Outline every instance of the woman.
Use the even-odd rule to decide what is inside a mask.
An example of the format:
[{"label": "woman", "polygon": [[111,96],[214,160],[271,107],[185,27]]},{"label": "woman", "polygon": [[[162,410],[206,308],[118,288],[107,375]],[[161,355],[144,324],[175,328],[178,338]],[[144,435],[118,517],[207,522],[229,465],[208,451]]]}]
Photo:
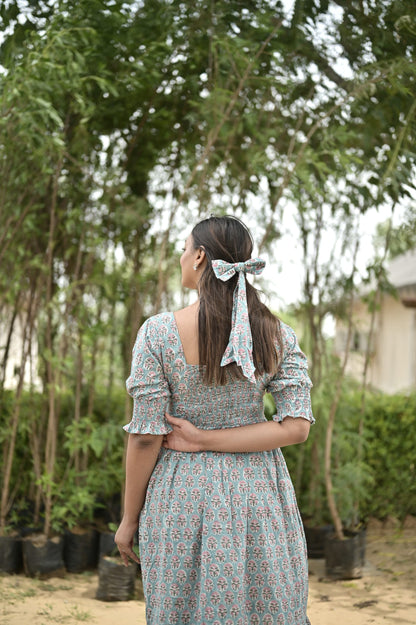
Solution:
[{"label": "woman", "polygon": [[[125,510],[115,539],[125,564],[129,558],[139,561],[132,550],[134,534],[139,526],[139,543],[148,625],[178,624],[205,625],[307,625],[307,561],[303,530],[292,485],[280,448],[306,440],[313,418],[310,406],[310,388],[306,360],[291,329],[279,321],[259,300],[256,290],[246,281],[246,273],[260,274],[265,262],[251,257],[253,244],[247,228],[235,217],[212,217],[197,224],[186,241],[181,263],[183,287],[198,289],[198,302],[175,313],[163,313],[149,318],[138,332],[127,389],[134,399],[133,420],[124,428],[129,434],[126,465]],[[265,421],[263,413],[263,393],[272,392],[278,409],[273,421]]]}]

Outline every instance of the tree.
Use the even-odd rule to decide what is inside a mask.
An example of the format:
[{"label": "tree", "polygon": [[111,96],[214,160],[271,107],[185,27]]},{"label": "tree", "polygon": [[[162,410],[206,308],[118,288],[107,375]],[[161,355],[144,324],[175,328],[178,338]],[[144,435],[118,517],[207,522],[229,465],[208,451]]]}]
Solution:
[{"label": "tree", "polygon": [[[297,1],[289,14],[280,2],[253,0],[248,3],[198,0],[191,4],[175,0],[112,1],[83,0],[79,2],[10,0],[0,8],[4,39],[0,47],[0,224],[0,307],[10,319],[7,337],[12,335],[18,307],[33,311],[27,318],[26,361],[35,340],[41,345],[40,372],[49,415],[37,433],[47,432],[46,443],[37,445],[36,471],[48,517],[64,469],[56,464],[56,450],[68,425],[59,421],[63,395],[70,389],[75,396],[74,419],[81,426],[94,409],[94,398],[99,379],[98,362],[106,362],[108,379],[122,378],[127,372],[136,329],[147,315],[173,305],[176,287],[177,241],[197,214],[231,211],[257,224],[256,235],[261,253],[270,254],[279,235],[279,218],[283,211],[296,210],[305,252],[304,311],[308,320],[313,378],[322,379],[322,324],[349,273],[332,274],[333,265],[343,268],[336,255],[322,264],[315,245],[328,226],[325,215],[330,214],[332,223],[347,224],[372,206],[400,202],[414,190],[415,78],[416,10],[412,1]],[[14,445],[3,449],[3,479],[7,479]],[[70,460],[80,471],[88,460],[81,451],[72,449]],[[82,397],[89,386],[87,415],[82,413]],[[9,356],[6,337],[3,364]]]}]

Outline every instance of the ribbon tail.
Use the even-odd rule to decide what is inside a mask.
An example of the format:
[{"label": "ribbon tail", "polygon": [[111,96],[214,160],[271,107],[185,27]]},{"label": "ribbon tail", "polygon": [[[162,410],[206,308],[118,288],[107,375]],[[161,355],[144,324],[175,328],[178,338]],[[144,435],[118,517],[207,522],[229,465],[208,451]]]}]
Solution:
[{"label": "ribbon tail", "polygon": [[247,355],[247,359],[244,361],[241,360],[238,353],[235,355],[233,347],[229,344],[226,351],[223,356],[220,365],[225,366],[234,362],[241,367],[244,377],[248,378],[252,383],[256,383],[255,372],[255,368],[252,359],[252,354],[250,350],[246,350]]},{"label": "ribbon tail", "polygon": [[233,300],[232,323],[230,336],[228,344],[221,361],[221,367],[234,362],[241,367],[243,375],[253,383],[257,382],[254,374],[255,370],[252,353],[252,338],[247,306],[245,278],[244,274],[240,271],[238,284],[233,294]]},{"label": "ribbon tail", "polygon": [[238,352],[236,353],[235,347],[235,343],[238,338],[236,334],[237,301],[238,293],[238,286],[234,289],[233,298],[233,304],[231,324],[231,330],[228,343],[220,364],[222,366],[235,362],[241,366],[239,360]]}]

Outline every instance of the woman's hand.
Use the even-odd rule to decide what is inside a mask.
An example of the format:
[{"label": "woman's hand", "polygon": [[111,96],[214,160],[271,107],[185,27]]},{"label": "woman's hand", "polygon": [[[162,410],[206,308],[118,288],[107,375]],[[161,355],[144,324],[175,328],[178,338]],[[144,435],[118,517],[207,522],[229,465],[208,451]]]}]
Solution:
[{"label": "woman's hand", "polygon": [[137,563],[140,564],[139,558],[133,550],[133,540],[138,527],[138,522],[130,523],[124,520],[123,519],[115,535],[115,542],[119,550],[122,559],[125,566],[129,564],[128,558],[130,558]]},{"label": "woman's hand", "polygon": [[197,452],[203,450],[202,441],[204,431],[196,427],[188,421],[181,418],[177,418],[165,413],[165,416],[168,422],[172,426],[173,431],[165,436],[163,440],[163,447],[177,451],[188,452]]},{"label": "woman's hand", "polygon": [[309,433],[310,423],[307,419],[287,416],[282,422],[265,421],[237,427],[211,430],[199,429],[185,419],[179,419],[165,413],[166,419],[173,429],[171,433],[163,437],[163,447],[184,452],[191,452],[210,451],[232,453],[239,453],[267,451],[306,441]]},{"label": "woman's hand", "polygon": [[307,439],[311,423],[306,419],[287,416],[282,422],[264,421],[237,427],[211,430],[199,429],[186,420],[173,417],[169,414],[165,414],[167,420],[174,430],[163,438],[163,447],[178,451],[191,452],[209,451],[231,453],[239,453],[269,451],[282,447],[303,442]]}]

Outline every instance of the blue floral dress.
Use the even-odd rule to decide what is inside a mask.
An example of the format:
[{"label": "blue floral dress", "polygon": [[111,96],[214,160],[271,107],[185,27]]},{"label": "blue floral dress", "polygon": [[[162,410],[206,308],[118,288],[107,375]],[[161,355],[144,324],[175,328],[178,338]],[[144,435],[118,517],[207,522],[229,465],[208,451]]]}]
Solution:
[{"label": "blue floral dress", "polygon": [[[309,622],[306,615],[308,576],[305,540],[294,491],[281,450],[244,453],[201,452],[197,453],[178,452],[162,448],[150,480],[139,524],[139,543],[148,625],[305,625]],[[208,429],[230,428],[264,421],[263,394],[271,391],[277,405],[276,422],[288,416],[305,418],[313,422],[310,404],[310,387],[306,359],[299,347],[293,329],[282,323],[284,354],[282,366],[277,376],[265,375],[253,383],[246,379],[230,382],[224,386],[208,386],[202,382],[198,365],[187,365],[173,313],[163,313],[148,319],[139,331],[133,352],[131,375],[127,381],[127,388],[134,400],[132,421],[123,428],[130,433],[166,434],[172,430],[164,418],[165,411],[189,419],[196,427]]]}]

